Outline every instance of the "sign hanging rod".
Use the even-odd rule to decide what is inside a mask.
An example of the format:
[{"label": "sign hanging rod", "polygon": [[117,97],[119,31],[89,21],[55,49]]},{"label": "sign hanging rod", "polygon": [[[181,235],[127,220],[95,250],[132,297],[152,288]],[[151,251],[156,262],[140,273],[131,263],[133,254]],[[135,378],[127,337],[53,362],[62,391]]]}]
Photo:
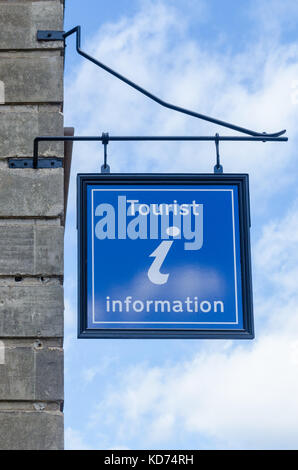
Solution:
[{"label": "sign hanging rod", "polygon": [[[113,136],[109,135],[108,140],[109,142],[113,141],[117,142],[124,141],[212,141],[216,142],[221,141],[241,141],[284,142],[288,141],[288,137],[274,137],[262,134],[262,136],[222,136],[218,135],[212,136]],[[38,169],[39,149],[39,142],[49,141],[80,141],[84,142],[89,141],[95,141],[102,142],[106,140],[105,134],[102,136],[39,136],[34,139],[33,162],[33,168]]]}]

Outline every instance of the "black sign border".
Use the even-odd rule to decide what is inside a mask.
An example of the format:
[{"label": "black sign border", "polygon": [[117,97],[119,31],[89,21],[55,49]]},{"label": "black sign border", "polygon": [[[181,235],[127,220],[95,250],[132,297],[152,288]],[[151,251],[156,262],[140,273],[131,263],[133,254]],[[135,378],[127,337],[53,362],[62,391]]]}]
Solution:
[{"label": "black sign border", "polygon": [[[78,240],[78,338],[85,338],[89,339],[100,338],[137,339],[254,339],[253,303],[251,265],[250,234],[249,176],[245,174],[154,174],[77,174],[77,218]],[[87,329],[87,185],[121,185],[126,186],[132,184],[153,185],[194,185],[198,184],[231,185],[238,185],[238,197],[240,236],[240,246],[243,314],[244,330],[205,330],[191,329],[185,330],[179,329],[116,329]]]}]

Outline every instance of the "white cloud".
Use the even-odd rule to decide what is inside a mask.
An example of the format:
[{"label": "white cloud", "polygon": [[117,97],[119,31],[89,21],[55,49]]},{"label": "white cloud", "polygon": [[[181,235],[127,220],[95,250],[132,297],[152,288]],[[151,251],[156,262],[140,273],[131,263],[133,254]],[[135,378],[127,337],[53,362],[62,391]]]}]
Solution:
[{"label": "white cloud", "polygon": [[69,427],[65,429],[65,446],[66,450],[92,450],[92,447],[91,447],[84,442],[81,432],[78,431]]},{"label": "white cloud", "polygon": [[254,21],[258,28],[257,32],[271,41],[271,44],[281,41],[285,32],[297,31],[296,30],[298,15],[298,11],[296,2],[292,0],[284,0],[281,2],[278,0],[270,0],[270,3],[261,1],[263,0],[253,0],[250,5],[250,10],[247,9],[247,12]]},{"label": "white cloud", "polygon": [[82,371],[83,381],[84,379],[85,384],[89,384],[92,383],[97,376],[109,373],[109,371],[112,365],[118,361],[117,357],[105,356],[100,358],[100,365],[92,366],[87,368]]},{"label": "white cloud", "polygon": [[90,439],[88,440],[94,442],[94,437],[97,442],[95,446],[86,443],[87,439],[83,437],[83,432],[77,430],[70,427],[65,428],[65,450],[99,450],[103,448],[107,450],[129,450],[129,447],[122,445],[116,445],[110,448],[107,444],[103,446],[100,444],[105,443],[105,435],[97,435]]},{"label": "white cloud", "polygon": [[[202,448],[199,436],[203,434],[210,439],[212,447],[229,448],[296,448],[298,436],[297,423],[298,410],[297,395],[298,391],[297,358],[293,353],[297,346],[297,340],[289,340],[279,335],[264,337],[249,350],[239,346],[230,353],[223,350],[216,353],[201,353],[188,362],[169,367],[151,368],[144,365],[139,365],[122,375],[119,390],[111,390],[109,394],[97,409],[97,416],[103,419],[108,433],[113,429],[115,439],[125,443],[129,438],[139,442],[138,436],[142,435],[141,442],[146,442],[149,449],[161,447],[171,439],[180,427],[186,432],[197,436],[197,448]],[[95,415],[93,419],[93,426],[98,424]]]},{"label": "white cloud", "polygon": [[76,316],[76,310],[77,309],[73,308],[72,303],[68,298],[66,298],[64,303],[65,305],[64,312],[65,326],[69,328],[75,327],[77,319]]},{"label": "white cloud", "polygon": [[262,318],[266,319],[268,326],[273,325],[280,331],[286,330],[289,336],[294,332],[297,325],[298,311],[298,295],[297,291],[298,265],[298,253],[297,249],[298,239],[298,207],[295,201],[285,213],[283,218],[279,219],[275,217],[264,226],[260,238],[255,245],[254,250],[253,262],[254,268],[254,281],[256,297],[255,307]]},{"label": "white cloud", "polygon": [[298,208],[296,204],[287,211],[284,218],[280,219],[275,218],[263,228],[263,232],[262,237],[256,245],[254,256],[255,264],[263,276],[265,273],[268,280],[277,292],[278,290],[279,295],[288,298],[292,295],[297,295],[298,263],[298,256],[297,252],[298,240]]}]

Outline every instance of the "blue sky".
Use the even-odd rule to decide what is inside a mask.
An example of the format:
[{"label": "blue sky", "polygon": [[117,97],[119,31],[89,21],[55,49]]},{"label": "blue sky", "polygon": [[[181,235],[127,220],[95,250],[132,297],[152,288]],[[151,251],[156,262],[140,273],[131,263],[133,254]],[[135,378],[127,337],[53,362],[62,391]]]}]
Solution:
[{"label": "blue sky", "polygon": [[[101,143],[75,143],[74,150],[65,241],[65,409],[66,447],[70,449],[274,449],[298,448],[298,393],[298,296],[297,292],[298,262],[298,208],[296,151],[298,135],[298,41],[296,29],[298,8],[295,0],[276,1],[196,0],[126,1],[66,0],[65,31],[80,23],[82,27],[83,49],[164,99],[209,115],[260,131],[272,132],[287,128],[289,143],[223,143],[220,147],[224,171],[249,173],[251,182],[252,246],[256,340],[247,342],[183,340],[76,340],[76,195],[75,181],[77,172],[98,172],[102,164],[103,152]],[[94,135],[106,132],[119,135],[186,134],[229,134],[227,130],[163,109],[75,54],[73,38],[68,38],[65,77],[65,125],[75,127],[77,135]],[[111,143],[108,150],[109,163],[113,172],[212,172],[215,161],[215,149],[212,143]]]}]

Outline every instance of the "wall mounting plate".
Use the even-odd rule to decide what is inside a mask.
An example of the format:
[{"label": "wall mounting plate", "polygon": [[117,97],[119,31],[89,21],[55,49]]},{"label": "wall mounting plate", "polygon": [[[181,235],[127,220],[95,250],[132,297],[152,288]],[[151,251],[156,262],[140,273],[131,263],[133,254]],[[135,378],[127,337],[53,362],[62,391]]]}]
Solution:
[{"label": "wall mounting plate", "polygon": [[65,32],[64,31],[44,30],[40,30],[38,31],[37,32],[37,40],[40,41],[60,41],[60,40],[64,41],[64,36]]},{"label": "wall mounting plate", "polygon": [[[39,158],[38,163],[38,169],[49,169],[62,168],[63,166],[63,159],[59,158]],[[9,159],[8,164],[9,162],[9,168],[16,169],[22,169],[26,168],[31,169],[33,168],[33,159],[31,158],[11,158],[13,159]]]}]

